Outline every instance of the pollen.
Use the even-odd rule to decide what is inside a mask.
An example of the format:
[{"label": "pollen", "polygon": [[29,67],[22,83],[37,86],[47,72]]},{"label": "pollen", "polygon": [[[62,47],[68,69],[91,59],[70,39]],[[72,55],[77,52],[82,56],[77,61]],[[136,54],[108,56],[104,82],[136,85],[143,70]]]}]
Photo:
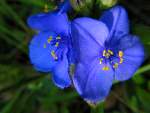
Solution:
[{"label": "pollen", "polygon": [[103,56],[106,56],[106,50],[103,51]]},{"label": "pollen", "polygon": [[58,47],[59,46],[59,42],[56,42],[55,47]]},{"label": "pollen", "polygon": [[109,67],[108,66],[104,66],[102,69],[102,70],[107,71],[109,70]]},{"label": "pollen", "polygon": [[123,58],[120,58],[120,62],[118,63],[122,64],[123,62]]},{"label": "pollen", "polygon": [[62,38],[59,36],[55,38],[57,39],[55,40],[60,40]]},{"label": "pollen", "polygon": [[58,59],[57,55],[56,55],[54,50],[51,51],[51,55],[56,61]]},{"label": "pollen", "polygon": [[113,68],[116,68],[114,69],[118,68],[119,64],[117,63],[116,62],[113,66]]},{"label": "pollen", "polygon": [[121,59],[123,56],[123,52],[121,51],[119,51],[118,55]]},{"label": "pollen", "polygon": [[99,61],[100,64],[102,64],[103,58],[100,58]]},{"label": "pollen", "polygon": [[49,44],[52,40],[52,36],[50,36],[47,41]]},{"label": "pollen", "polygon": [[108,58],[115,53],[112,52],[114,51],[108,50],[106,51],[105,49],[103,52],[103,56],[107,58]]},{"label": "pollen", "polygon": [[113,51],[109,50],[108,49],[108,54],[109,52],[112,56],[114,54]]}]

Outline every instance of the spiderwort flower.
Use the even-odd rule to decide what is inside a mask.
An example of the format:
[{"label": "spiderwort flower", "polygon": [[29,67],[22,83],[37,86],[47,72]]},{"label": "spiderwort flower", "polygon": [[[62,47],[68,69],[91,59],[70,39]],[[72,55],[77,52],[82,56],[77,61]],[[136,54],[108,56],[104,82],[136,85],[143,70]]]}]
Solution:
[{"label": "spiderwort flower", "polygon": [[143,61],[144,57],[144,52],[143,47],[139,40],[136,36],[129,34],[129,25],[127,13],[124,8],[120,6],[117,6],[105,12],[99,20],[97,20],[85,17],[76,19],[72,22],[71,29],[73,40],[74,41],[73,45],[75,54],[76,64],[75,73],[73,77],[73,80],[75,87],[80,95],[87,101],[91,103],[97,103],[105,99],[109,92],[114,80],[122,81],[127,80],[132,77],[135,72]]},{"label": "spiderwort flower", "polygon": [[37,14],[33,15],[28,18],[28,24],[31,28],[36,30],[40,32],[39,33],[33,37],[33,38],[30,43],[29,48],[29,55],[31,62],[35,68],[37,70],[43,72],[52,72],[52,78],[54,82],[58,87],[63,88],[68,87],[71,83],[68,72],[68,67],[69,65],[67,56],[68,57],[69,56],[68,53],[70,45],[69,28],[69,21],[65,12],[70,7],[67,1],[59,10],[51,12]]}]

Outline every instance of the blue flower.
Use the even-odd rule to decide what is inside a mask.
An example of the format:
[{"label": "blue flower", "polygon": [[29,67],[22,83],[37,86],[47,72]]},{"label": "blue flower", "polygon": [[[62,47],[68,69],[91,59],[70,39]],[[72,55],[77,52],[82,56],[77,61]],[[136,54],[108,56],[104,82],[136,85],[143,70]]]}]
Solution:
[{"label": "blue flower", "polygon": [[30,43],[29,48],[29,57],[31,62],[35,68],[37,70],[43,72],[52,72],[52,78],[54,82],[58,87],[63,88],[70,86],[71,82],[68,71],[69,64],[68,60],[69,54],[70,44],[69,27],[70,23],[68,19],[67,15],[65,12],[69,7],[68,2],[66,2],[59,10],[51,12],[36,14],[29,17],[27,23],[28,21],[28,24],[31,28],[36,30],[39,31],[37,35],[34,36]]},{"label": "blue flower", "polygon": [[74,85],[80,95],[87,101],[93,103],[97,103],[105,99],[108,94],[110,90],[114,80],[123,81],[127,80],[132,77],[143,61],[144,59],[144,49],[137,36],[131,35],[129,33],[129,25],[127,13],[124,8],[120,6],[117,6],[105,12],[99,20],[97,20],[85,17],[76,19],[72,22],[71,26],[71,30],[73,41],[73,45],[75,54],[76,64],[75,73],[73,79]]}]

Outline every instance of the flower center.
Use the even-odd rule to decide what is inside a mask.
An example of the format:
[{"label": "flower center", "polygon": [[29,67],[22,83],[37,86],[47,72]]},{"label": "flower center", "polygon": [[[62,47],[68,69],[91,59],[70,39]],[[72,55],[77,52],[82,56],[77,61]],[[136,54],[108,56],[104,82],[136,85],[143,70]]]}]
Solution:
[{"label": "flower center", "polygon": [[60,36],[58,36],[55,38],[51,36],[49,36],[48,40],[47,38],[47,43],[46,43],[42,46],[45,48],[47,48],[47,44],[50,44],[55,47],[55,50],[51,50],[51,52],[50,53],[54,60],[58,60],[58,56],[57,56],[56,52],[58,48],[59,47],[62,40]]},{"label": "flower center", "polygon": [[113,51],[108,49],[109,50],[103,50],[102,55],[102,56],[103,57],[99,58],[99,62],[100,64],[104,64],[103,68],[102,69],[102,70],[107,71],[111,68],[107,65],[108,60],[109,61],[113,68],[116,69],[117,69],[119,65],[123,63],[123,54],[124,56],[123,51],[118,51],[117,54],[113,54],[115,53]]}]

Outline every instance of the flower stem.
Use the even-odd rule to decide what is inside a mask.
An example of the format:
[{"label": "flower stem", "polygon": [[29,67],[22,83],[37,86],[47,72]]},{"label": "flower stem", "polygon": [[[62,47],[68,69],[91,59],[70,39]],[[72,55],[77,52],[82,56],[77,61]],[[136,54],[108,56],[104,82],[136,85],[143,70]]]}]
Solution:
[{"label": "flower stem", "polygon": [[101,103],[94,108],[91,107],[91,113],[104,113],[104,103],[103,102]]}]

